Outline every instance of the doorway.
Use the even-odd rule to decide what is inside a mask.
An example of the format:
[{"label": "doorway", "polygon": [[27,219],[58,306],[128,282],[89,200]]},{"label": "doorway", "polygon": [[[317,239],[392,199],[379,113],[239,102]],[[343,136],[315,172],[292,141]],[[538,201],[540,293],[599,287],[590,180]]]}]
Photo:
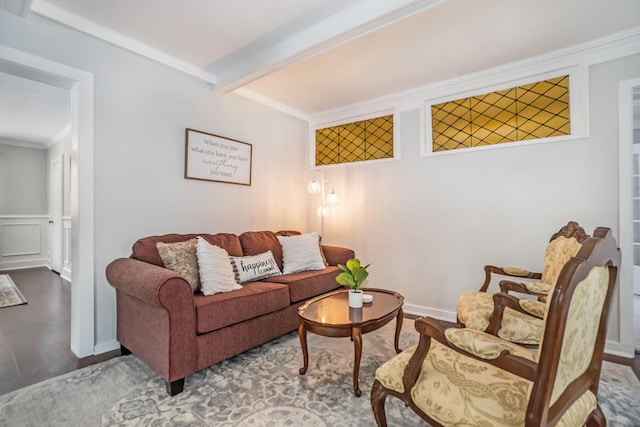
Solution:
[{"label": "doorway", "polygon": [[632,198],[633,202],[633,320],[634,348],[636,353],[640,353],[640,86],[633,87],[633,134],[632,138],[633,152],[633,170],[632,174],[633,180],[633,194]]},{"label": "doorway", "polygon": [[619,200],[619,243],[622,254],[622,261],[619,273],[619,302],[620,312],[619,335],[621,348],[632,355],[640,350],[640,296],[635,294],[640,294],[640,124],[640,77],[620,82],[619,90]]},{"label": "doorway", "polygon": [[81,358],[95,354],[95,336],[94,332],[95,316],[94,211],[93,191],[94,187],[93,168],[93,123],[94,89],[93,74],[7,47],[0,45],[0,71],[70,90],[71,100],[71,139],[72,153],[70,176],[72,183],[70,193],[72,274],[70,339],[72,353]]}]

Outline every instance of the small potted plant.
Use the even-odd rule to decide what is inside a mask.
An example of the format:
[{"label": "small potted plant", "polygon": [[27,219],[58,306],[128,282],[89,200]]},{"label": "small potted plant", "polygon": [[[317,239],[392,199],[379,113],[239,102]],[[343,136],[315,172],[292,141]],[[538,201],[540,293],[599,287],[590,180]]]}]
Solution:
[{"label": "small potted plant", "polygon": [[349,291],[349,306],[353,308],[361,308],[363,304],[363,293],[360,288],[365,279],[368,277],[369,273],[366,269],[371,265],[362,266],[359,259],[349,259],[345,265],[338,264],[338,266],[342,271],[336,278],[336,280],[339,284],[350,287],[352,291]]}]

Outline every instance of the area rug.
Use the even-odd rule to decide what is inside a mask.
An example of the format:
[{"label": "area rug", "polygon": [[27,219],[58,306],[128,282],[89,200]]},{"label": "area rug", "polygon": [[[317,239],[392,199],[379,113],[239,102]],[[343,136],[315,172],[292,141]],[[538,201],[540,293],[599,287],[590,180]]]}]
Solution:
[{"label": "area rug", "polygon": [[24,304],[28,302],[16,286],[8,274],[0,274],[0,308]]},{"label": "area rug", "polygon": [[[187,378],[183,392],[173,397],[167,396],[163,381],[133,355],[120,357],[0,396],[0,426],[166,426],[376,426],[368,399],[376,368],[393,355],[393,322],[381,329],[363,336],[363,351],[360,374],[361,398],[355,397],[352,388],[353,343],[347,338],[327,338],[308,333],[309,368],[305,376],[297,373],[302,364],[302,355],[297,333],[292,333],[199,372]],[[604,362],[599,399],[610,426],[640,426],[640,384],[630,368]],[[389,426],[417,426],[426,424],[396,398],[388,397],[386,406]],[[405,321],[401,338],[401,347],[406,348],[418,341],[412,321]]]}]

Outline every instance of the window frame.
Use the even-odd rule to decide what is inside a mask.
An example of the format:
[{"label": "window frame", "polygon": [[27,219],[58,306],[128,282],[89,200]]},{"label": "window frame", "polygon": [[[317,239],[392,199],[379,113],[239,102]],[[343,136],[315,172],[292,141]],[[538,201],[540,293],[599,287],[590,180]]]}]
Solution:
[{"label": "window frame", "polygon": [[[362,164],[370,164],[400,160],[399,127],[400,116],[396,108],[388,108],[345,118],[340,118],[330,121],[319,123],[314,123],[309,125],[309,154],[308,163],[310,168],[329,168]],[[393,115],[393,157],[380,159],[362,160],[351,162],[345,162],[332,164],[316,165],[316,130],[336,126],[382,117],[389,115]]]},{"label": "window frame", "polygon": [[[575,65],[555,70],[534,74],[488,85],[458,92],[452,92],[446,95],[424,101],[421,107],[422,131],[420,157],[430,157],[463,153],[475,151],[487,150],[538,144],[562,140],[570,140],[587,137],[589,128],[588,89],[587,67],[579,65]],[[433,152],[433,135],[431,110],[433,105],[458,100],[464,98],[478,96],[492,92],[499,91],[563,76],[569,75],[569,98],[571,134],[528,140],[522,140],[489,145],[454,149]]]}]

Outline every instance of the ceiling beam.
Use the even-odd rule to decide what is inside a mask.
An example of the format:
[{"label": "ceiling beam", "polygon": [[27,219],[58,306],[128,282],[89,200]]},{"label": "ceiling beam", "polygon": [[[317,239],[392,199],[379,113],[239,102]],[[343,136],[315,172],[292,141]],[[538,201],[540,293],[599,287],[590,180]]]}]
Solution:
[{"label": "ceiling beam", "polygon": [[217,79],[216,90],[223,93],[235,90],[281,69],[340,45],[441,3],[446,0],[366,0],[357,3],[328,18],[318,22],[299,32],[290,36],[255,55],[248,57],[227,68],[216,73]]}]

